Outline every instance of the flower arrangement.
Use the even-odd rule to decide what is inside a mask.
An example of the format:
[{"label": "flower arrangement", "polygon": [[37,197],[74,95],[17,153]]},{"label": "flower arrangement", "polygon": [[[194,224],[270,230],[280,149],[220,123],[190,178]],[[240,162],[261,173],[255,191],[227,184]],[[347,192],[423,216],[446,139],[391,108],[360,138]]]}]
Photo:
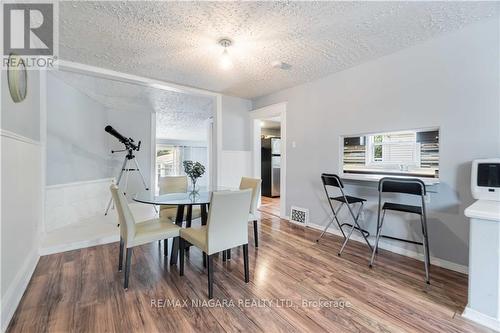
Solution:
[{"label": "flower arrangement", "polygon": [[202,164],[198,162],[194,162],[190,160],[184,160],[183,163],[184,171],[189,178],[191,179],[193,186],[193,192],[197,191],[196,190],[196,183],[197,179],[201,177],[205,172],[205,168]]}]

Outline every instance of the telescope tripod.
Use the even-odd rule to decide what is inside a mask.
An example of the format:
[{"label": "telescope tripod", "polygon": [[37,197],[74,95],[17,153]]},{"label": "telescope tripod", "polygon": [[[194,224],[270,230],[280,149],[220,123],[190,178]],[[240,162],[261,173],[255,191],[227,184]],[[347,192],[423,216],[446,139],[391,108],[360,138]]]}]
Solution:
[{"label": "telescope tripod", "polygon": [[[121,170],[119,175],[117,181],[116,185],[119,186],[123,175],[126,171],[124,191],[125,196],[127,190],[129,173],[132,171],[138,171],[141,177],[145,190],[149,190],[144,177],[141,171],[138,163],[132,150],[128,149],[127,155],[125,155]],[[111,206],[112,202],[112,198],[110,198],[105,213],[107,215]],[[130,165],[133,161],[134,164],[131,169]],[[156,207],[154,207],[154,208],[157,213]],[[135,168],[133,167],[135,164]]]}]

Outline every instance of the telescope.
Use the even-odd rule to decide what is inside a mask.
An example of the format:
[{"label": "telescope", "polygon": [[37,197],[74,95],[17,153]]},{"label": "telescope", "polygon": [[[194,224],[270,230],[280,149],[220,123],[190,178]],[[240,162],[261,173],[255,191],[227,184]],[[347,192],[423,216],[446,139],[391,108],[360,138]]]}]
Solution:
[{"label": "telescope", "polygon": [[[132,150],[139,151],[140,149],[141,141],[139,141],[137,145],[135,144],[133,139],[131,138],[127,138],[125,137],[113,128],[113,127],[109,125],[107,126],[106,126],[104,130],[116,138],[122,143],[126,146],[125,150]],[[116,151],[112,151],[113,154]]]},{"label": "telescope", "polygon": [[[111,126],[107,125],[104,130],[111,135],[118,139],[121,143],[125,145],[125,149],[121,150],[113,151],[112,149],[111,153],[120,152],[126,151],[127,153],[124,158],[123,164],[121,170],[117,179],[116,185],[119,186],[122,178],[123,174],[126,173],[125,184],[125,189],[124,194],[125,196],[128,183],[128,178],[129,172],[137,171],[140,174],[143,185],[146,190],[149,190],[144,176],[141,171],[138,163],[132,151],[140,151],[141,142],[140,140],[136,146],[132,138],[127,138],[121,134]],[[112,202],[112,197],[108,203],[105,213],[107,215],[111,206]],[[156,212],[156,206],[155,209]]]}]

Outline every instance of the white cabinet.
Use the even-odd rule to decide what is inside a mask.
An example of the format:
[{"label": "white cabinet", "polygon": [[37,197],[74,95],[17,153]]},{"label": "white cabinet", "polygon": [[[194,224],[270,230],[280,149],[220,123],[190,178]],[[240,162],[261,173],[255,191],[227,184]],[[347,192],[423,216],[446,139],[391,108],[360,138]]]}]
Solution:
[{"label": "white cabinet", "polygon": [[465,210],[465,215],[470,218],[469,249],[469,276],[468,303],[463,316],[500,332],[500,202],[496,201],[479,200]]}]

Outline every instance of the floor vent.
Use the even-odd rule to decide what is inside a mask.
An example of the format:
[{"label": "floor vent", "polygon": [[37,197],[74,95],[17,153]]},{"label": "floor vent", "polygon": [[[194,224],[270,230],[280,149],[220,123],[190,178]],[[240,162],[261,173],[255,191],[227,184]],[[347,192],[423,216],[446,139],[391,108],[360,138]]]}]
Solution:
[{"label": "floor vent", "polygon": [[307,209],[294,206],[292,206],[291,209],[290,217],[290,221],[299,224],[303,225],[307,225],[309,221],[309,210]]}]

